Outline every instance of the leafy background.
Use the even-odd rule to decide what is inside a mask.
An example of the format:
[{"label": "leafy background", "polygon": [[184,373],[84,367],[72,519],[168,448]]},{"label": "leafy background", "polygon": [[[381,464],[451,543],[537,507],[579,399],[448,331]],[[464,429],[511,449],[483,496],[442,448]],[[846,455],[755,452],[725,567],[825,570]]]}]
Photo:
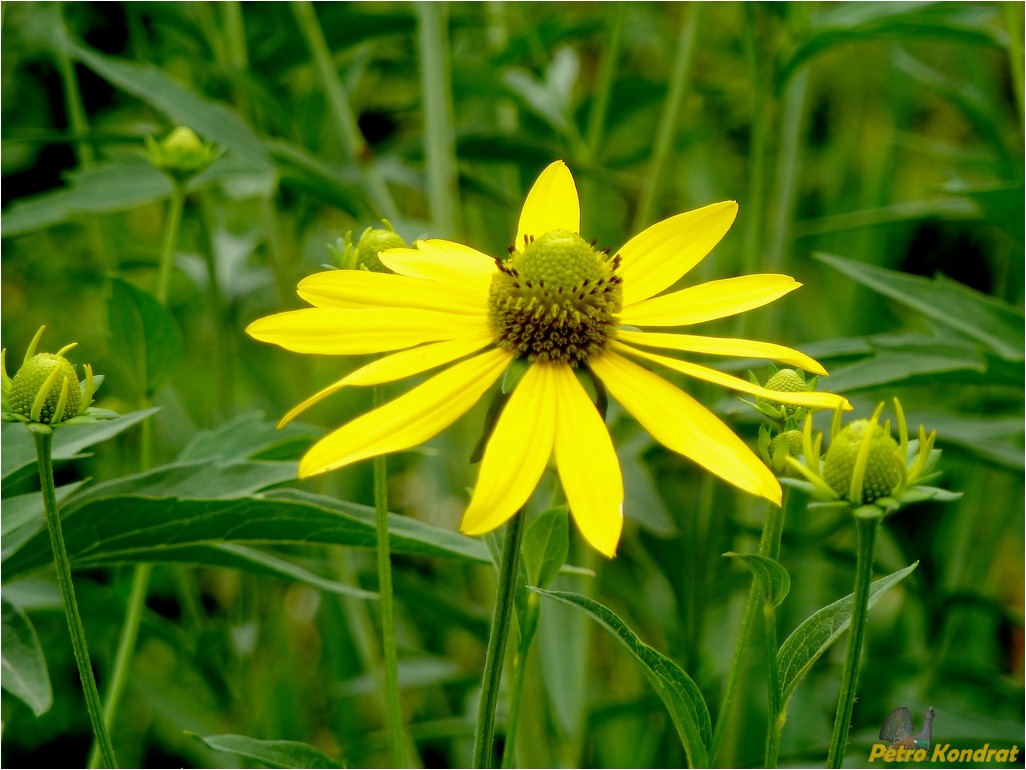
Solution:
[{"label": "leafy background", "polygon": [[[74,359],[108,375],[99,404],[130,416],[105,427],[58,431],[58,479],[79,595],[101,688],[110,668],[135,562],[157,563],[133,669],[113,739],[125,766],[228,766],[243,761],[232,735],[304,742],[349,765],[386,763],[376,637],[370,464],[299,484],[294,462],[318,434],[369,407],[368,393],[343,391],[282,432],[273,424],[289,407],[358,363],[298,356],[252,342],[241,331],[255,317],[300,306],[294,283],[330,260],[325,245],[386,215],[405,237],[449,237],[502,254],[529,183],[554,158],[566,159],[581,188],[584,234],[612,247],[660,218],[723,198],[740,202],[738,223],[688,282],[752,272],[788,272],[806,287],[772,306],[700,330],[770,340],[802,348],[828,365],[827,388],[848,395],[863,416],[881,399],[900,396],[912,424],[938,430],[947,487],[965,493],[958,503],[916,505],[885,522],[877,572],[920,566],[874,607],[847,763],[862,767],[884,716],[895,706],[936,707],[935,739],[956,744],[1023,743],[1023,7],[1013,3],[667,4],[5,3],[2,60],[2,337],[15,363],[40,323],[52,348],[77,339]],[[617,559],[601,562],[571,529],[569,563],[595,572],[562,574],[552,588],[584,594],[614,611],[639,638],[688,672],[715,713],[751,575],[723,552],[754,552],[762,507],[665,451],[615,409],[609,416],[628,484],[627,526]],[[466,462],[484,415],[480,406],[424,449],[389,458],[401,672],[409,730],[424,766],[467,765],[494,578],[486,545],[454,534],[475,470]],[[630,654],[577,609],[543,596],[538,638],[528,664],[518,761],[525,766],[681,766],[685,758],[670,714]],[[47,554],[30,445],[20,425],[3,428],[4,765],[60,765],[88,751],[89,731]],[[789,511],[781,558],[792,585],[777,614],[781,634],[852,590],[854,534],[850,520],[797,507]],[[190,188],[167,312],[152,298],[170,183],[141,158],[144,139],[184,123],[226,151]],[[843,644],[814,664],[791,699],[780,757],[783,764],[821,764],[830,735]],[[761,762],[766,700],[758,655],[752,655],[719,763],[747,767]],[[685,385],[753,442],[759,419],[734,397],[690,382]],[[140,465],[140,426],[150,424],[157,442],[150,467]],[[23,690],[5,665],[25,650]],[[734,362],[731,371],[764,373],[764,362]],[[294,754],[289,762],[318,764],[325,755]]]}]

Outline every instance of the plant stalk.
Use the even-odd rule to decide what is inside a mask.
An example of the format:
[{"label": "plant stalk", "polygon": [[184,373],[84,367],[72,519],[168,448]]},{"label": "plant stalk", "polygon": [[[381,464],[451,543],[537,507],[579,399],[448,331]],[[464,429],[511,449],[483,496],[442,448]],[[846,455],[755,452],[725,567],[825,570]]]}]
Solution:
[{"label": "plant stalk", "polygon": [[107,767],[118,768],[113,748],[103,717],[103,712],[90,661],[85,634],[73,585],[69,561],[63,536],[53,479],[52,456],[52,433],[33,433],[34,438],[45,512],[54,558],[58,582],[62,597],[73,649],[92,729]]},{"label": "plant stalk", "polygon": [[512,518],[508,524],[499,566],[496,599],[487,649],[473,758],[473,768],[492,768],[494,764],[494,747],[495,715],[510,623],[515,601],[516,580],[524,528],[525,513],[523,507]]},{"label": "plant stalk", "polygon": [[[379,455],[374,459],[373,470],[377,544],[376,548],[381,618],[386,710],[392,768],[404,768],[408,766],[403,718],[401,706],[393,599],[388,512],[387,481],[387,461],[385,456]],[[378,407],[384,400],[379,386],[373,389],[373,403]]]},{"label": "plant stalk", "polygon": [[843,671],[838,703],[828,757],[827,768],[840,768],[844,757],[857,686],[861,655],[864,642],[867,622],[869,592],[873,574],[874,544],[881,517],[877,515],[862,516],[856,513],[855,518],[857,534],[857,559],[849,642]]},{"label": "plant stalk", "polygon": [[538,594],[529,591],[526,600],[526,614],[520,628],[520,638],[516,654],[513,661],[513,681],[501,767],[505,769],[512,768],[515,756],[516,742],[525,676],[527,660],[537,630],[540,612]]},{"label": "plant stalk", "polygon": [[160,261],[156,297],[161,304],[166,306],[168,297],[176,247],[185,202],[186,190],[184,182],[172,180],[173,188],[168,211],[167,226]]}]

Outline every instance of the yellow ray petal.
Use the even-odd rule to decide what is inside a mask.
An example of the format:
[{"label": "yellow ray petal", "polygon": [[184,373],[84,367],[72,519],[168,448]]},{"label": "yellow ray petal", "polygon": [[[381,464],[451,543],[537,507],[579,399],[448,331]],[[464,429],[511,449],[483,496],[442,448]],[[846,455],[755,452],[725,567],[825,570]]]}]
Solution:
[{"label": "yellow ray petal", "polygon": [[705,354],[726,356],[764,358],[787,364],[817,375],[827,375],[826,371],[818,361],[795,349],[771,343],[741,339],[677,334],[618,330],[615,337],[621,341],[631,344]]},{"label": "yellow ray petal", "polygon": [[736,216],[738,207],[734,201],[725,201],[671,217],[648,228],[633,238],[618,251],[623,261],[618,273],[623,277],[623,303],[625,307],[655,295],[672,285],[704,258],[728,231]]},{"label": "yellow ray petal", "polygon": [[291,351],[312,354],[353,355],[398,350],[427,342],[480,336],[488,327],[486,316],[476,317],[432,310],[401,308],[341,309],[333,308],[309,308],[272,315],[256,320],[247,327],[246,332],[255,339],[276,344]]},{"label": "yellow ray petal", "polygon": [[389,249],[380,253],[379,258],[385,266],[402,275],[414,278],[429,279],[445,284],[459,286],[468,291],[486,298],[492,275],[498,271],[494,259],[476,250],[458,243],[436,239],[416,241],[416,248]]},{"label": "yellow ray petal", "polygon": [[472,359],[452,366],[396,399],[351,421],[316,443],[300,461],[299,476],[303,478],[340,467],[369,457],[403,450],[421,443],[434,436],[468,411],[499,376],[510,362],[511,354],[499,349],[487,351]]},{"label": "yellow ray petal", "polygon": [[394,381],[423,372],[473,353],[489,344],[493,336],[489,333],[480,336],[432,343],[401,351],[375,361],[360,368],[308,398],[288,412],[279,422],[278,427],[282,427],[311,406],[347,386],[365,386]]},{"label": "yellow ray petal", "polygon": [[778,505],[781,501],[781,489],[769,468],[716,416],[692,398],[661,378],[615,353],[610,352],[591,360],[588,365],[601,380],[611,395],[658,441],[670,449],[684,455],[726,481],[748,492],[765,498]]},{"label": "yellow ray petal", "polygon": [[704,366],[654,354],[625,345],[614,340],[613,345],[614,349],[637,356],[690,376],[735,390],[778,402],[805,407],[833,410],[839,406],[845,410],[852,410],[852,405],[841,395],[819,391],[789,392],[771,391],[740,378]]},{"label": "yellow ray petal", "polygon": [[650,298],[624,308],[620,315],[621,322],[628,325],[649,326],[672,326],[692,324],[726,317],[765,305],[798,288],[802,285],[789,276],[773,274],[756,274],[707,282],[662,296]]},{"label": "yellow ray petal", "polygon": [[557,402],[556,430],[554,444],[558,472],[574,519],[585,538],[593,547],[608,557],[614,556],[623,526],[622,508],[624,493],[620,467],[611,438],[598,411],[569,367],[555,367],[555,387]]},{"label": "yellow ray petal", "polygon": [[470,290],[461,284],[436,282],[402,275],[380,273],[363,270],[334,270],[314,274],[300,281],[296,292],[307,302],[322,308],[404,307],[438,310],[445,312],[473,314],[487,314],[487,294]]},{"label": "yellow ray petal", "polygon": [[532,364],[509,399],[488,442],[473,495],[460,526],[462,532],[473,535],[483,534],[499,526],[514,514],[529,498],[544,470],[552,451],[557,403],[553,384],[553,371],[556,365]]},{"label": "yellow ray petal", "polygon": [[578,233],[580,228],[580,208],[577,190],[571,173],[563,161],[556,161],[549,165],[537,179],[528,194],[521,213],[516,239],[514,245],[519,249],[523,249],[525,244],[525,236],[538,237],[552,230],[560,229]]}]

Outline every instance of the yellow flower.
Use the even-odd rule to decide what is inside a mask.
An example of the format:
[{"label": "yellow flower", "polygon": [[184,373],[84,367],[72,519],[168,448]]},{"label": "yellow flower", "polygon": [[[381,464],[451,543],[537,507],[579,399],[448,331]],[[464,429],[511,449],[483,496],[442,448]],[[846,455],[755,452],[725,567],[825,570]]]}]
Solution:
[{"label": "yellow flower", "polygon": [[466,246],[442,240],[419,241],[416,248],[383,250],[379,258],[394,274],[335,270],[310,276],[299,284],[298,294],[316,307],[260,318],[247,328],[249,335],[299,353],[351,355],[397,351],[363,367],[311,397],[287,414],[283,422],[342,387],[390,382],[445,365],[449,367],[391,402],[349,422],[314,445],[300,463],[301,478],[381,454],[403,450],[428,440],[469,410],[517,357],[529,364],[505,405],[484,452],[479,477],[460,529],[476,536],[501,525],[527,501],[552,456],[576,524],[590,544],[607,556],[614,555],[622,527],[623,484],[617,457],[605,424],[576,373],[588,373],[661,443],[744,490],[779,504],[782,492],[771,471],[715,415],[683,391],[631,360],[640,359],[746,393],[804,407],[851,408],[842,397],[822,392],[777,393],[710,368],[653,353],[645,348],[773,359],[818,374],[826,373],[816,361],[795,350],[769,343],[645,331],[637,327],[677,327],[725,317],[770,303],[801,285],[786,275],[754,275],[718,280],[660,295],[705,257],[731,226],[738,208],[735,202],[718,203],[672,217],[647,229],[610,256],[579,237],[580,211],[576,187],[566,164],[557,161],[545,169],[527,196],[509,259],[498,260]]}]

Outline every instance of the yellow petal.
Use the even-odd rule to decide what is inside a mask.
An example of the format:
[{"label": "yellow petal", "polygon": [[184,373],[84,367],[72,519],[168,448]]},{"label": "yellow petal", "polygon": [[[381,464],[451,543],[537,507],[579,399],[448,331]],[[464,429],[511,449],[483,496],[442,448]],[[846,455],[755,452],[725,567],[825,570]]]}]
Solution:
[{"label": "yellow petal", "polygon": [[538,237],[552,230],[560,229],[578,233],[580,228],[580,208],[577,190],[571,173],[563,161],[556,161],[549,165],[537,179],[528,194],[521,213],[516,239],[514,245],[519,249],[523,249],[525,244],[525,236]]},{"label": "yellow petal", "polygon": [[552,451],[557,403],[553,384],[553,371],[557,365],[532,364],[508,400],[488,442],[473,495],[460,526],[462,532],[473,535],[483,534],[501,525],[526,503],[542,475]]},{"label": "yellow petal", "polygon": [[311,406],[347,386],[365,386],[390,382],[420,373],[463,357],[484,347],[492,341],[492,335],[488,333],[475,337],[431,343],[399,352],[367,364],[321,390],[292,409],[279,421],[278,428],[282,427]]},{"label": "yellow petal", "polygon": [[431,310],[399,308],[342,309],[329,308],[310,308],[272,315],[256,320],[247,327],[246,332],[255,339],[275,344],[292,351],[302,353],[340,355],[354,355],[398,350],[427,342],[480,336],[488,327],[487,316],[475,317]]},{"label": "yellow petal", "polygon": [[735,390],[782,403],[811,408],[819,408],[833,410],[839,406],[845,410],[852,410],[852,405],[843,397],[836,394],[819,391],[791,392],[772,391],[754,384],[749,381],[703,366],[643,351],[614,341],[612,346],[617,350],[646,359],[687,375]]},{"label": "yellow petal", "polygon": [[687,457],[728,482],[748,492],[765,498],[778,505],[781,501],[781,489],[769,468],[716,416],[692,398],[661,378],[615,353],[610,352],[589,361],[590,368],[600,378],[610,394],[658,441],[670,449]]},{"label": "yellow petal", "polygon": [[789,276],[773,274],[756,274],[708,282],[665,295],[644,300],[623,309],[619,318],[622,324],[644,326],[672,326],[692,324],[726,317],[765,305],[798,288],[802,285]]},{"label": "yellow petal", "polygon": [[469,290],[461,284],[447,284],[401,275],[380,273],[363,270],[334,270],[314,274],[300,281],[297,291],[301,298],[320,308],[403,307],[429,309],[455,313],[487,314],[487,294]]},{"label": "yellow petal", "polygon": [[316,443],[301,460],[298,472],[301,478],[334,469],[369,457],[403,450],[419,444],[436,435],[469,410],[502,373],[511,360],[509,352],[495,349],[446,369],[412,390],[392,401],[351,421]]},{"label": "yellow petal", "polygon": [[644,332],[623,330],[618,330],[615,337],[621,341],[634,345],[639,345],[712,355],[761,358],[768,359],[791,365],[817,375],[827,375],[826,370],[816,360],[797,350],[772,343],[733,338],[725,338],[667,333]]},{"label": "yellow petal", "polygon": [[623,525],[622,507],[624,494],[620,467],[611,438],[597,409],[569,367],[555,367],[555,387],[557,402],[556,430],[554,444],[558,472],[574,519],[586,540],[595,548],[608,557],[614,557]]},{"label": "yellow petal", "polygon": [[633,238],[618,251],[623,261],[618,273],[623,277],[623,303],[625,307],[655,295],[672,285],[704,258],[728,231],[736,216],[738,207],[734,201],[725,201],[671,217],[648,228]]},{"label": "yellow petal", "polygon": [[497,272],[495,259],[462,244],[443,240],[433,239],[417,241],[416,248],[404,248],[390,249],[380,253],[379,258],[386,267],[403,276],[426,279],[461,287],[465,290],[482,297],[482,302],[486,299],[492,276]]}]

